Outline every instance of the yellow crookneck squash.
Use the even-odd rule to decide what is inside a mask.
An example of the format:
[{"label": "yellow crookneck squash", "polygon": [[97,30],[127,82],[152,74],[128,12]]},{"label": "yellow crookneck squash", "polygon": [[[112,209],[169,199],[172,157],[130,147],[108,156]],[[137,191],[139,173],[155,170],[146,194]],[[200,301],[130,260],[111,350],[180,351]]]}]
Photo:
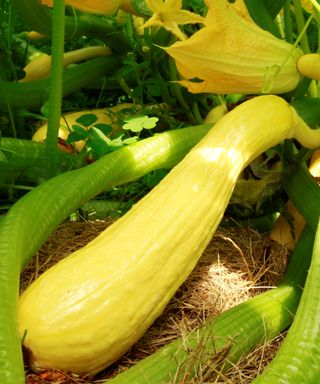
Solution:
[{"label": "yellow crookneck squash", "polygon": [[288,138],[297,138],[303,146],[315,148],[320,145],[320,131],[310,129],[282,98],[272,95],[265,95],[248,100],[224,116],[211,130],[159,184],[127,213],[86,246],[52,267],[39,278],[22,294],[19,305],[19,324],[21,335],[25,335],[24,344],[31,354],[34,367],[52,367],[77,373],[88,373],[95,374],[118,359],[138,340],[161,313],[168,302],[193,269],[220,222],[227,206],[239,174],[246,165],[267,149]]}]

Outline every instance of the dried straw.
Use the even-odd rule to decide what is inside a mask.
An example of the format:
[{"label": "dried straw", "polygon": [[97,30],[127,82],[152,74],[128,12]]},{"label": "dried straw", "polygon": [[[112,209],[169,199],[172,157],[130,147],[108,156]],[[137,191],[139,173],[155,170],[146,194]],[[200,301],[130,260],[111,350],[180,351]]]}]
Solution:
[{"label": "dried straw", "polygon": [[[99,384],[152,353],[162,346],[200,325],[209,316],[218,315],[222,312],[275,285],[283,273],[287,262],[288,251],[272,240],[266,235],[262,235],[251,229],[240,228],[218,229],[196,267],[187,280],[172,299],[164,312],[149,329],[142,339],[115,365],[108,369],[94,381],[84,377],[79,377],[56,371],[37,374],[27,371],[27,384],[41,383],[70,384]],[[34,279],[59,260],[86,244],[111,223],[103,221],[93,222],[67,222],[61,225],[49,239],[27,267],[21,277],[21,289],[24,290]],[[272,358],[281,340],[281,335],[277,340],[260,346],[248,356],[244,358],[226,373],[220,374],[212,381],[204,381],[208,383],[230,383],[245,384],[250,382]],[[203,379],[194,379],[187,384],[197,384],[204,383]]]}]

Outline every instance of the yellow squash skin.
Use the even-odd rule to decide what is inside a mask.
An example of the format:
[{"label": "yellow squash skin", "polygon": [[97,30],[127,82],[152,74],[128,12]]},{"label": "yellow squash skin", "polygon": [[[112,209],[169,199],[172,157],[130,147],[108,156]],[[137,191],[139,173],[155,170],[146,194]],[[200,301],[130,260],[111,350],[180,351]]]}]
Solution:
[{"label": "yellow squash skin", "polygon": [[[18,82],[28,82],[43,79],[49,77],[51,72],[51,56],[46,54],[42,54],[36,58],[26,65],[23,69],[25,73],[25,77]],[[65,52],[63,56],[63,66],[64,68],[71,64],[72,64],[92,58],[102,56],[107,56],[111,54],[110,48],[103,46],[91,46],[72,51]]]},{"label": "yellow squash skin", "polygon": [[[114,131],[119,130],[121,127],[119,119],[116,118],[116,114],[122,110],[127,109],[134,108],[134,105],[130,103],[124,103],[112,107],[106,108],[101,108],[89,110],[84,110],[75,112],[71,112],[67,113],[62,117],[60,119],[60,125],[58,133],[58,137],[63,141],[67,140],[69,135],[72,130],[72,125],[77,124],[77,119],[86,114],[92,114],[96,115],[97,119],[93,124],[85,128],[88,130],[93,127],[97,124],[104,124],[111,125]],[[38,142],[42,142],[46,141],[48,124],[49,123],[45,122],[36,130],[32,137],[32,140]],[[83,149],[86,143],[83,139],[74,143],[75,150],[79,153]]]},{"label": "yellow squash skin", "polygon": [[38,279],[22,294],[19,305],[19,324],[21,335],[26,332],[24,343],[33,356],[34,367],[52,367],[73,372],[95,374],[119,358],[144,334],[146,330],[161,313],[168,302],[193,269],[221,220],[239,174],[245,166],[262,152],[287,138],[299,136],[303,145],[314,147],[320,145],[320,136],[317,130],[309,141],[310,130],[282,98],[270,95],[255,97],[225,115],[199,144],[146,196],[126,214],[86,246],[52,267]]}]

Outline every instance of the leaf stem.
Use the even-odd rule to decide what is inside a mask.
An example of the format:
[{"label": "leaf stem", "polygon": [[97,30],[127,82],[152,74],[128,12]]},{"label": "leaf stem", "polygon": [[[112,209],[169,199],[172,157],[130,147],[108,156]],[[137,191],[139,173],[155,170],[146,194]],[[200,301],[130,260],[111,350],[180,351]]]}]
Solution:
[{"label": "leaf stem", "polygon": [[301,39],[301,46],[305,54],[306,53],[310,53],[310,49],[308,39],[306,32],[306,28],[309,23],[305,23],[303,12],[300,0],[293,0],[294,13],[295,15],[300,41]]},{"label": "leaf stem", "polygon": [[177,82],[178,78],[174,60],[170,59],[169,62],[170,78],[172,82],[172,88],[174,95],[176,98],[178,102],[183,109],[190,122],[190,123],[194,124],[196,123],[196,119],[194,117],[192,112],[190,112],[190,108],[188,104],[186,102],[183,96],[181,91],[181,87]]}]

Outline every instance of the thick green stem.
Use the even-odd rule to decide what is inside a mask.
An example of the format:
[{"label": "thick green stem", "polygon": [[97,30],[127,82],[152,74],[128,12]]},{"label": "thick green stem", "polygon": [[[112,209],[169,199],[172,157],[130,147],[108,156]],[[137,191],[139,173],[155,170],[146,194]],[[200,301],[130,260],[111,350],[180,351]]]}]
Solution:
[{"label": "thick green stem", "polygon": [[51,69],[50,84],[49,106],[48,127],[46,141],[45,143],[47,155],[46,168],[46,175],[48,179],[54,176],[58,170],[58,154],[57,156],[58,133],[60,126],[60,122],[62,98],[63,57],[64,51],[65,9],[64,1],[58,0],[53,0],[53,18],[52,41]]},{"label": "thick green stem", "polygon": [[320,359],[319,348],[320,326],[320,316],[319,318],[320,304],[319,298],[320,290],[320,226],[318,223],[314,244],[311,263],[299,306],[292,325],[289,329],[288,333],[275,357],[262,373],[253,383],[258,384],[270,384],[297,383],[312,384],[318,382],[319,378],[319,369]]}]

